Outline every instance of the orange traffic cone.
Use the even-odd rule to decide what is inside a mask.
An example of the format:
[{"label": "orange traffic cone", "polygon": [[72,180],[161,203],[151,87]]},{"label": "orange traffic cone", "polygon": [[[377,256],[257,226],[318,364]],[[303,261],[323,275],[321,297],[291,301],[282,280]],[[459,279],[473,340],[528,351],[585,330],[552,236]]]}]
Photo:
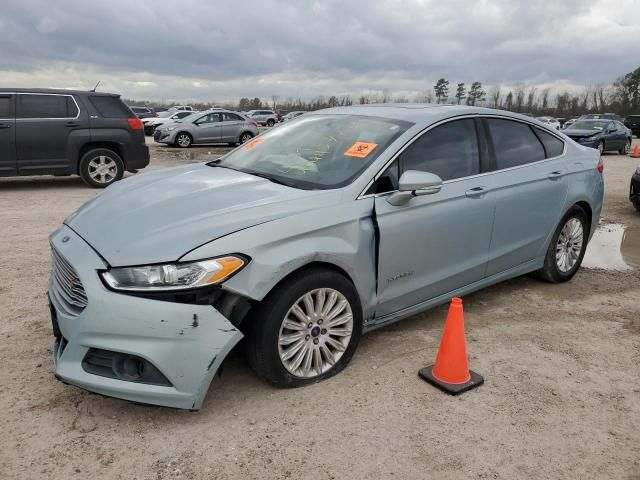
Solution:
[{"label": "orange traffic cone", "polygon": [[640,152],[639,147],[640,146],[636,145],[633,151],[630,155],[631,158],[640,158]]},{"label": "orange traffic cone", "polygon": [[465,339],[462,298],[453,298],[451,302],[435,364],[419,370],[419,376],[436,387],[452,395],[457,395],[480,385],[484,382],[484,378],[478,374],[469,370]]}]

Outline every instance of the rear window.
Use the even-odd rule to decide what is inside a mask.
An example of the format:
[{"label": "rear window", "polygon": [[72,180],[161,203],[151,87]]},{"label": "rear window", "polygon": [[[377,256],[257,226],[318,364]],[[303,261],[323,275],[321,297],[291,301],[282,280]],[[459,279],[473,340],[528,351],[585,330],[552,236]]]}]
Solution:
[{"label": "rear window", "polygon": [[559,156],[563,153],[564,149],[564,142],[563,142],[555,136],[544,131],[542,129],[536,128],[536,132],[543,144],[545,149],[547,158],[550,158]]},{"label": "rear window", "polygon": [[0,119],[8,119],[12,117],[11,110],[11,97],[0,97]]},{"label": "rear window", "polygon": [[130,112],[122,101],[118,97],[106,96],[90,96],[89,99],[100,115],[105,118],[130,118]]},{"label": "rear window", "polygon": [[495,150],[496,166],[498,170],[519,166],[545,159],[545,152],[541,143],[531,129],[527,124],[509,120],[497,119],[486,119]]},{"label": "rear window", "polygon": [[78,110],[76,105],[71,96],[63,95],[17,94],[16,118],[45,118],[49,119],[62,118],[75,118],[78,114]]}]

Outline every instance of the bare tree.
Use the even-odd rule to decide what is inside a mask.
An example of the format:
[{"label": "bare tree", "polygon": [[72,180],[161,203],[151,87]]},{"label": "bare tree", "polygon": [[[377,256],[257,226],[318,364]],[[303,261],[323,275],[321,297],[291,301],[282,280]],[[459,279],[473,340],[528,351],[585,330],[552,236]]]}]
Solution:
[{"label": "bare tree", "polygon": [[525,89],[523,85],[521,85],[515,88],[515,109],[517,112],[521,112],[524,104],[525,96]]},{"label": "bare tree", "polygon": [[536,105],[536,96],[537,88],[532,86],[532,88],[531,86],[527,95],[527,108],[528,112],[533,112]]},{"label": "bare tree", "polygon": [[500,104],[501,90],[500,85],[496,85],[491,88],[490,92],[490,96],[492,107],[496,109],[499,108]]},{"label": "bare tree", "polygon": [[541,109],[544,114],[548,114],[549,105],[549,101],[550,89],[546,88],[542,90],[541,101]]}]

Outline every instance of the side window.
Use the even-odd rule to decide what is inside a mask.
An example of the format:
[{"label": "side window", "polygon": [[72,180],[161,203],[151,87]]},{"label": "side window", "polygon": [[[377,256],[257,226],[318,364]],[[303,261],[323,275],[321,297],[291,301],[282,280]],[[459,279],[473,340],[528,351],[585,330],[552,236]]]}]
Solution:
[{"label": "side window", "polygon": [[488,119],[486,120],[495,151],[496,167],[499,170],[527,164],[545,159],[545,154],[543,146],[532,130],[527,124],[509,120],[497,119]]},{"label": "side window", "polygon": [[546,152],[546,158],[551,158],[559,156],[563,153],[564,149],[564,142],[563,142],[555,136],[548,133],[543,130],[536,127],[536,132],[543,144]]},{"label": "side window", "polygon": [[108,96],[89,96],[89,99],[100,115],[105,118],[130,118],[130,113],[126,107],[118,97]]},{"label": "side window", "polygon": [[225,112],[223,113],[222,114],[222,121],[240,121],[242,120],[238,115],[231,113]]},{"label": "side window", "polygon": [[76,116],[78,112],[77,108],[71,97],[64,95],[30,95],[22,94],[17,96],[16,118],[72,118]]},{"label": "side window", "polygon": [[373,190],[369,193],[382,193],[394,191],[398,189],[399,185],[399,163],[396,159],[377,180],[373,186]]},{"label": "side window", "polygon": [[181,112],[180,112],[173,116],[176,118],[181,119],[186,117],[192,114],[192,112],[187,111]]},{"label": "side window", "polygon": [[474,121],[470,118],[446,123],[427,132],[407,148],[400,156],[402,171],[415,170],[429,172],[440,176],[444,181],[474,175],[480,173],[480,162],[477,136]]},{"label": "side window", "polygon": [[196,121],[195,123],[200,124],[206,124],[215,123],[220,121],[220,114],[216,113],[212,113],[205,115]]},{"label": "side window", "polygon": [[11,96],[0,96],[0,119],[9,119],[13,117],[11,106]]}]

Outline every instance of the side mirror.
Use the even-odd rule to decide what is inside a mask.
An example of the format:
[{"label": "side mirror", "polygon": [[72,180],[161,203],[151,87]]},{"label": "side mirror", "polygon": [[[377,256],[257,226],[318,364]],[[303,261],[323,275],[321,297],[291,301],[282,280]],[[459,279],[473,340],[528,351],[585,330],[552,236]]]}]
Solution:
[{"label": "side mirror", "polygon": [[414,197],[438,193],[442,187],[443,180],[437,175],[427,172],[408,170],[401,175],[399,182],[399,191],[393,193],[387,197],[387,202],[395,206],[399,206],[405,204]]}]

